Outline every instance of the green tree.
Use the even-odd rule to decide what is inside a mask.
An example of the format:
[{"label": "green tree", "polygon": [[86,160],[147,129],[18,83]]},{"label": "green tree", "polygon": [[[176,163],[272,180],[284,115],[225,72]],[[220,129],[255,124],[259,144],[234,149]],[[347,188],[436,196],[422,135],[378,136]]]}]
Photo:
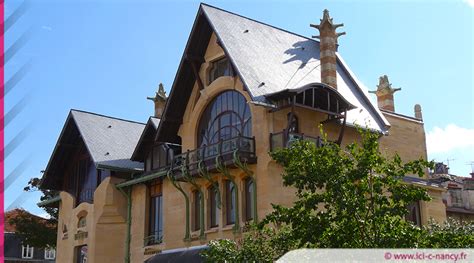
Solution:
[{"label": "green tree", "polygon": [[[356,248],[473,247],[473,224],[465,226],[451,224],[443,226],[433,224],[428,227],[420,228],[405,220],[408,205],[420,201],[429,201],[430,197],[424,189],[403,182],[403,177],[409,175],[422,177],[428,167],[432,167],[432,163],[422,159],[403,163],[398,155],[388,158],[379,152],[378,135],[365,130],[358,129],[362,138],[359,144],[353,143],[343,148],[326,140],[323,147],[318,147],[313,143],[306,141],[297,141],[289,148],[270,153],[271,157],[284,168],[283,179],[285,185],[296,189],[297,199],[291,207],[273,205],[274,211],[266,217],[252,233],[246,233],[239,241],[223,240],[210,242],[208,249],[203,254],[207,260],[215,262],[238,262],[242,261],[253,262],[271,262],[290,250],[297,248]],[[278,244],[280,250],[273,251],[274,244]],[[260,238],[255,241],[255,236]]]},{"label": "green tree", "polygon": [[[43,219],[33,215],[23,210],[14,218],[10,219],[9,224],[15,225],[16,233],[24,243],[28,244],[35,247],[56,247],[57,228],[58,208],[56,207],[46,206],[41,208],[49,214],[49,219]],[[36,191],[40,191],[43,193],[39,200],[44,201],[56,197],[59,192],[51,190],[40,189],[40,178],[31,178],[24,190],[29,192]]]},{"label": "green tree", "polygon": [[292,207],[274,206],[274,212],[265,218],[264,223],[286,224],[291,226],[294,240],[302,247],[344,248],[411,247],[419,234],[418,229],[404,219],[408,211],[406,207],[413,202],[431,200],[424,189],[403,182],[402,178],[407,175],[423,176],[430,163],[420,159],[403,164],[398,154],[388,159],[380,153],[378,143],[379,135],[359,128],[361,143],[351,143],[344,149],[336,144],[326,141],[324,147],[318,147],[313,143],[306,141],[298,141],[291,147],[270,153],[273,159],[284,167],[283,180],[285,185],[296,188],[297,200]]}]

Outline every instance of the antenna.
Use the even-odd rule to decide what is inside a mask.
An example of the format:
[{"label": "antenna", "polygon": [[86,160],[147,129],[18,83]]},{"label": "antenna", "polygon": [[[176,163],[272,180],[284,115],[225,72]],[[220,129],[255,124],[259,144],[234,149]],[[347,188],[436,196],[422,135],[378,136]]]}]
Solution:
[{"label": "antenna", "polygon": [[450,167],[450,161],[452,161],[457,160],[453,158],[451,159],[447,158],[449,159],[446,159],[448,168]]}]

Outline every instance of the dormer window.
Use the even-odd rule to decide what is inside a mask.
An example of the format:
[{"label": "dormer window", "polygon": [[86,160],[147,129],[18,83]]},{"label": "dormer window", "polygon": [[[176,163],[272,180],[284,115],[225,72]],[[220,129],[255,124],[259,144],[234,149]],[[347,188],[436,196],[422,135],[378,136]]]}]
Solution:
[{"label": "dormer window", "polygon": [[212,63],[211,69],[209,72],[209,83],[213,82],[213,81],[222,76],[231,76],[232,74],[232,68],[228,59],[224,57],[213,62]]}]

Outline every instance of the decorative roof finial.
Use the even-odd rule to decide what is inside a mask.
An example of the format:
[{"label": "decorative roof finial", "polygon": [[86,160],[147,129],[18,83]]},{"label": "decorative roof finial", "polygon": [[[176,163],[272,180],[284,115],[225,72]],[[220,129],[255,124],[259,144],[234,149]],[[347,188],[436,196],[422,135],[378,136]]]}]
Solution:
[{"label": "decorative roof finial", "polygon": [[167,99],[165,89],[164,91],[164,87],[162,83],[160,83],[159,86],[158,90],[155,94],[155,97],[147,97],[147,99],[154,101],[156,101],[160,99],[165,100]]},{"label": "decorative roof finial", "polygon": [[157,118],[161,118],[162,115],[164,110],[165,104],[167,99],[163,84],[161,83],[160,82],[157,93],[156,91],[155,93],[155,97],[147,97],[148,100],[152,100],[154,103],[155,108],[155,112],[154,116]]},{"label": "decorative roof finial", "polygon": [[[344,26],[343,22],[339,24],[334,24],[333,22],[333,18],[330,17],[328,9],[324,9],[323,14],[323,19],[320,19],[320,24],[318,25],[314,24],[310,24],[310,26],[316,28],[320,31],[320,35],[318,36],[313,36],[313,38],[317,38],[320,39],[325,35],[331,36],[336,38],[336,42],[337,44],[337,39],[338,37],[346,34],[346,32],[337,33],[335,32],[337,28]],[[322,34],[324,33],[321,31],[325,31],[326,34]]]},{"label": "decorative roof finial", "polygon": [[377,90],[368,92],[376,94],[379,108],[387,110],[394,112],[395,111],[394,106],[394,99],[393,94],[396,92],[401,90],[401,88],[392,88],[392,84],[389,82],[388,77],[387,75],[382,75],[384,76],[379,77],[379,83],[377,86]]}]

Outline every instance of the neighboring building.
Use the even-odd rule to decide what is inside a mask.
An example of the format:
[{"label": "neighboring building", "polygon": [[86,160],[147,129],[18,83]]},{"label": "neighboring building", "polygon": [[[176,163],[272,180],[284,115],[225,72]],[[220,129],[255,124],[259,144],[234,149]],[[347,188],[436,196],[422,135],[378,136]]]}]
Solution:
[{"label": "neighboring building", "polygon": [[449,173],[449,167],[442,163],[436,163],[435,168],[430,175],[430,180],[441,184],[442,186],[447,188],[447,192],[443,194],[443,201],[446,206],[447,217],[456,219],[462,222],[467,222],[474,221],[474,172],[470,173],[471,177],[463,177],[454,175]]},{"label": "neighboring building", "polygon": [[[369,101],[366,88],[359,82],[337,52],[337,28],[326,10],[319,26],[321,42],[210,6],[201,4],[168,99],[161,84],[155,97],[149,98],[155,102],[155,115],[145,125],[77,111],[71,111],[43,177],[42,187],[61,190],[58,242],[58,262],[80,260],[85,253],[89,262],[135,262],[169,260],[173,258],[190,261],[200,260],[198,253],[210,240],[221,238],[240,238],[247,222],[256,221],[272,211],[272,204],[291,205],[296,198],[294,189],[283,186],[281,174],[283,170],[267,153],[273,149],[287,147],[296,139],[310,140],[321,145],[318,124],[323,123],[329,139],[344,145],[360,140],[355,124],[380,134],[380,149],[387,155],[398,153],[404,161],[427,157],[424,128],[419,104],[415,108],[415,118],[394,112],[393,90],[386,76],[382,76],[376,92],[380,109]],[[427,189],[434,200],[412,205],[409,219],[425,225],[430,217],[443,222],[447,216],[441,197],[444,189],[428,181],[427,172],[425,177],[407,176],[404,181]],[[90,175],[81,168],[79,155],[89,160]],[[80,202],[85,188],[89,191],[89,199]],[[75,188],[70,188],[69,178],[74,178]]]},{"label": "neighboring building", "polygon": [[[9,221],[10,219],[15,218],[21,213],[25,213],[26,211],[18,209],[16,209],[5,212],[4,231],[4,263],[34,262],[38,262],[51,263],[55,262],[55,258],[56,250],[53,248],[37,248],[23,243],[20,238],[16,233],[15,225],[10,224]],[[31,216],[36,217],[41,221],[44,221],[46,224],[46,219],[30,214]]]}]

